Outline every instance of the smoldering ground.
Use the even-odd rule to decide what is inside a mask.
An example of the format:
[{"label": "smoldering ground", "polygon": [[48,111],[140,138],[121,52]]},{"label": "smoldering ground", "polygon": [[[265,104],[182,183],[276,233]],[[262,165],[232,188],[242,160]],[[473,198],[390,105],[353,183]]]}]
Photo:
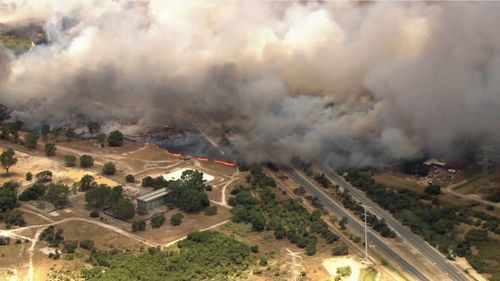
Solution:
[{"label": "smoldering ground", "polygon": [[23,1],[5,1],[0,11],[4,25],[42,21],[48,44],[37,46],[20,56],[0,55],[0,102],[16,109],[15,115],[29,122],[77,123],[89,120],[110,121],[143,126],[171,123],[199,127],[211,134],[235,127],[238,133],[230,137],[239,156],[249,161],[288,161],[293,154],[316,161],[328,159],[339,165],[380,165],[396,160],[418,157],[425,153],[450,157],[457,156],[471,144],[487,143],[498,147],[500,116],[500,64],[499,3],[423,3],[288,2],[124,1]]}]

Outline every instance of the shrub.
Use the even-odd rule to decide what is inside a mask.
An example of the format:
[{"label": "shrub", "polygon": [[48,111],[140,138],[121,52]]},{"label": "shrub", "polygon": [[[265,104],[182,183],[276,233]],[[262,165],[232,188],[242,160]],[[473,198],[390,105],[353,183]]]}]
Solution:
[{"label": "shrub", "polygon": [[74,240],[69,240],[64,242],[64,247],[63,245],[64,252],[71,254],[75,252],[75,251],[78,246],[78,241]]},{"label": "shrub", "polygon": [[126,182],[130,183],[134,183],[135,182],[135,178],[132,174],[128,174],[125,178]]},{"label": "shrub", "polygon": [[352,270],[350,266],[346,266],[342,267],[338,267],[337,270],[337,274],[342,277],[347,277],[351,275],[352,274]]},{"label": "shrub", "polygon": [[50,171],[44,171],[37,173],[35,177],[36,177],[36,181],[39,183],[47,183],[52,181],[52,172]]},{"label": "shrub", "polygon": [[92,240],[84,240],[80,242],[80,247],[87,250],[92,251],[94,248],[94,241]]},{"label": "shrub", "polygon": [[105,163],[102,169],[102,173],[106,175],[112,175],[116,174],[116,166],[115,164],[111,162],[106,162],[108,163]]},{"label": "shrub", "polygon": [[162,224],[163,226],[164,220],[165,222],[165,217],[163,213],[157,213],[153,215],[151,219],[151,226],[154,228],[159,228]]},{"label": "shrub", "polygon": [[258,245],[252,245],[250,248],[251,252],[256,253],[260,252],[259,251]]},{"label": "shrub", "polygon": [[96,210],[92,210],[94,211],[91,211],[89,215],[91,218],[95,218],[100,217],[100,215],[98,211]]},{"label": "shrub", "polygon": [[144,231],[146,228],[146,221],[144,220],[137,220],[139,221],[134,221],[132,224],[132,231],[136,232],[139,231]]},{"label": "shrub", "polygon": [[65,166],[69,167],[73,167],[77,165],[76,164],[77,158],[75,156],[71,155],[65,155],[64,159],[65,163]]},{"label": "shrub", "polygon": [[56,145],[53,143],[46,143],[44,148],[46,156],[54,156],[57,148],[56,149]]},{"label": "shrub", "polygon": [[210,206],[204,209],[206,210],[204,211],[205,215],[209,216],[213,216],[217,214],[217,207],[215,206]]},{"label": "shrub", "polygon": [[332,250],[332,255],[334,256],[338,256],[345,255],[349,254],[349,250],[347,246],[345,245],[341,245],[334,247]]},{"label": "shrub", "polygon": [[80,166],[83,168],[89,168],[93,166],[94,164],[94,159],[89,155],[82,155],[80,158]]},{"label": "shrub", "polygon": [[31,181],[33,178],[33,174],[31,172],[27,172],[25,178],[26,176],[26,180],[28,181]]},{"label": "shrub", "polygon": [[490,205],[489,204],[486,208],[486,210],[490,211],[494,211],[495,209],[495,207]]},{"label": "shrub", "polygon": [[424,191],[425,191],[425,193],[432,195],[439,195],[441,193],[441,189],[439,185],[430,185],[426,187]]},{"label": "shrub", "polygon": [[176,226],[180,225],[182,222],[182,220],[184,216],[180,213],[177,213],[173,215],[170,219],[170,221],[171,225]]},{"label": "shrub", "polygon": [[260,266],[266,266],[268,265],[268,261],[266,257],[261,257],[259,263]]}]

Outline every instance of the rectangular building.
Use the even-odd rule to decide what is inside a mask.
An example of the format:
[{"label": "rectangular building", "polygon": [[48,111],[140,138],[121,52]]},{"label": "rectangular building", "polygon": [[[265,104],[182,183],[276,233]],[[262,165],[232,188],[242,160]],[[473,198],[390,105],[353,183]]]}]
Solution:
[{"label": "rectangular building", "polygon": [[167,195],[169,191],[165,188],[162,188],[155,191],[144,194],[141,196],[137,198],[137,206],[138,210],[145,211],[149,211],[153,209],[157,208],[165,204],[166,195]]}]

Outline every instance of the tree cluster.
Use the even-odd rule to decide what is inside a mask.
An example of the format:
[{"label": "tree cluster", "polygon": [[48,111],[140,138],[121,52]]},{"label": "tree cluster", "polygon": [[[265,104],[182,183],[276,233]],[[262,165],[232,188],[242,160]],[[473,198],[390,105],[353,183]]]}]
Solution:
[{"label": "tree cluster", "polygon": [[203,176],[203,173],[195,170],[187,170],[182,173],[181,179],[174,181],[170,181],[168,185],[169,192],[166,199],[167,202],[187,212],[197,212],[209,206],[210,204],[208,197],[205,192]]},{"label": "tree cluster", "polygon": [[259,192],[259,198],[255,198],[249,190],[253,189],[242,186],[237,187],[232,193],[234,196],[229,199],[229,203],[232,207],[231,212],[233,216],[232,220],[237,223],[249,223],[254,231],[273,230],[276,239],[282,239],[286,238],[292,243],[306,250],[307,255],[313,255],[316,251],[317,235],[325,239],[328,243],[332,243],[338,240],[338,236],[331,232],[326,224],[321,218],[321,211],[317,210],[311,214],[296,200],[288,200],[280,201],[276,200],[274,194],[270,189],[271,183],[263,186],[258,183],[260,181],[250,178],[255,175],[261,178],[261,174],[253,172],[247,180],[248,183],[257,185],[254,188],[260,187]]},{"label": "tree cluster", "polygon": [[216,232],[195,232],[188,235],[186,239],[177,243],[179,251],[162,251],[156,248],[151,248],[147,252],[137,255],[125,252],[114,254],[110,252],[94,251],[89,260],[96,268],[82,270],[82,274],[86,280],[93,281],[120,280],[176,281],[209,280],[231,280],[240,275],[253,263],[248,245],[235,239]]}]

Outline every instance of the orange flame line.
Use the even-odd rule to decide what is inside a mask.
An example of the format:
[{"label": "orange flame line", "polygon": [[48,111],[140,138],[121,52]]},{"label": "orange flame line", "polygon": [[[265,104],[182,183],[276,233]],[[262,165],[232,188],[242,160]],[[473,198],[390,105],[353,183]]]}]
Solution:
[{"label": "orange flame line", "polygon": [[[220,164],[231,167],[237,167],[236,163],[220,160],[211,160],[207,158],[203,157],[198,157],[194,159],[196,159],[200,161],[207,162],[211,161],[212,162],[218,164]],[[183,154],[179,153],[175,153],[171,152],[166,149],[160,147],[154,144],[152,144],[148,142],[147,142],[143,144],[145,145],[143,146],[153,147],[162,150],[168,155],[178,158],[183,157]]]}]

